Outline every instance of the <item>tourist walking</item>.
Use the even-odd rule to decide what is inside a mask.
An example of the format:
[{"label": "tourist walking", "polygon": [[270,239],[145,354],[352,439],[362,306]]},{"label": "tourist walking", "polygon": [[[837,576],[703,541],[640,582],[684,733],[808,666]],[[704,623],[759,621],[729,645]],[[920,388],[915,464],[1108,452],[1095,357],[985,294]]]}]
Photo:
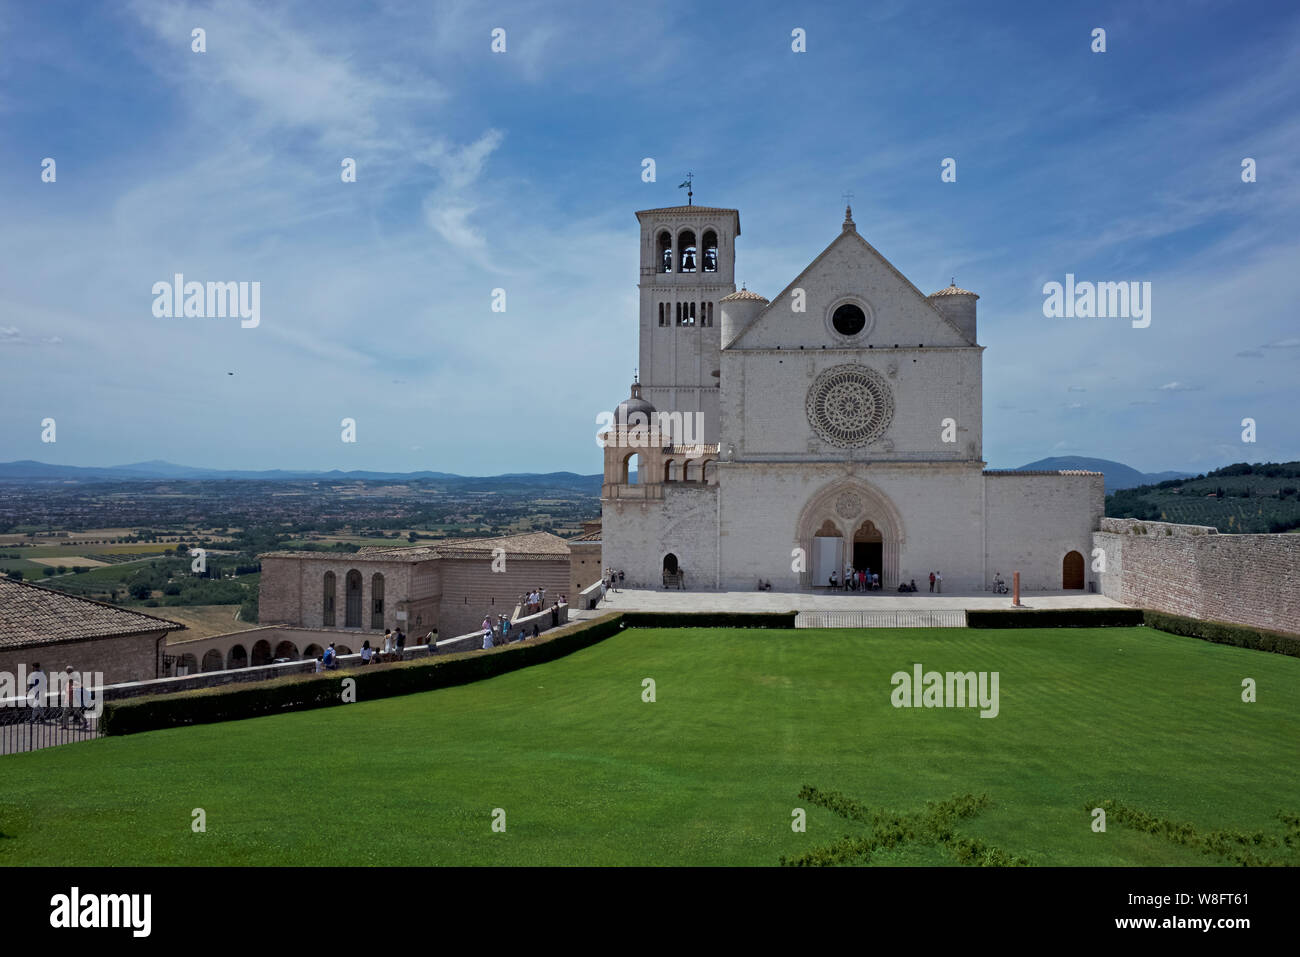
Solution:
[{"label": "tourist walking", "polygon": [[373,653],[369,640],[368,639],[364,641],[360,654],[361,656],[362,665],[368,665],[371,661]]},{"label": "tourist walking", "polygon": [[31,672],[28,682],[28,702],[32,709],[32,716],[34,721],[41,722],[44,718],[46,691],[46,677],[38,661],[32,664]]},{"label": "tourist walking", "polygon": [[942,577],[941,572],[936,571],[935,576],[935,589],[936,593],[942,593]]},{"label": "tourist walking", "polygon": [[933,571],[929,573],[929,590],[932,594],[935,589],[935,574]]}]

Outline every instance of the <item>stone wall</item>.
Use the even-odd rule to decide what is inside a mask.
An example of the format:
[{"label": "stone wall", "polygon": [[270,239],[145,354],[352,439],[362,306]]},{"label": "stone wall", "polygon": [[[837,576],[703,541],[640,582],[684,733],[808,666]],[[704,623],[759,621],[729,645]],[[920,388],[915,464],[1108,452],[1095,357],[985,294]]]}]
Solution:
[{"label": "stone wall", "polygon": [[592,584],[599,581],[603,570],[607,566],[603,563],[602,543],[598,541],[570,542],[570,582],[569,589],[566,593],[571,599]]},{"label": "stone wall", "polygon": [[[347,599],[346,585],[348,572],[354,569],[361,574],[361,631],[381,637],[385,629],[395,629],[400,625],[409,633],[428,631],[437,626],[435,610],[440,596],[437,590],[436,575],[421,567],[421,563],[373,560],[347,554],[317,558],[263,558],[259,592],[259,622],[263,624],[284,624],[309,628],[324,628],[324,577],[328,571],[335,574],[334,628],[346,627]],[[383,575],[383,627],[372,628],[372,604],[374,597],[374,578],[376,574]],[[407,620],[398,622],[398,610],[407,610]],[[408,595],[412,600],[409,607],[402,602]],[[422,565],[433,565],[433,559]]]},{"label": "stone wall", "polygon": [[646,503],[618,500],[603,502],[602,540],[603,560],[607,567],[625,572],[624,586],[636,588],[662,588],[663,559],[669,553],[676,556],[680,567],[685,570],[687,588],[716,586],[717,556],[718,486],[668,484],[662,485],[663,499]]},{"label": "stone wall", "polygon": [[1096,577],[1091,568],[1092,535],[1099,526],[1104,509],[1104,478],[1101,474],[1065,475],[1054,473],[1012,472],[985,472],[985,587],[989,586],[998,571],[1010,587],[1013,572],[1020,571],[1022,590],[1062,590],[1065,555],[1077,551],[1084,562],[1084,587]]},{"label": "stone wall", "polygon": [[1100,531],[1092,535],[1094,548],[1101,549],[1106,571],[1097,573],[1103,595],[1126,604],[1200,619],[1220,621],[1300,634],[1300,534],[1218,534],[1214,528],[1132,520],[1103,519]]},{"label": "stone wall", "polygon": [[160,673],[160,662],[166,631],[157,631],[138,635],[60,642],[39,646],[0,650],[0,671],[17,674],[20,665],[30,670],[33,663],[39,663],[46,674],[63,671],[70,664],[78,672],[102,672],[106,683],[155,679]]},{"label": "stone wall", "polygon": [[484,615],[513,614],[522,594],[540,586],[546,589],[546,605],[568,594],[571,586],[569,555],[551,557],[507,556],[502,571],[494,571],[492,558],[443,558],[438,561],[441,570],[443,600],[439,612],[439,636],[455,636],[472,632],[479,627]]}]

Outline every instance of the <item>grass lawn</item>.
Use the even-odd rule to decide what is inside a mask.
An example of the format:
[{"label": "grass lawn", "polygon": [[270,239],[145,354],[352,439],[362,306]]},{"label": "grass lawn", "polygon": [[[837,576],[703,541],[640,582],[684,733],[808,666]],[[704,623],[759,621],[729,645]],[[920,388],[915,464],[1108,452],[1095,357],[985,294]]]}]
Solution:
[{"label": "grass lawn", "polygon": [[[1300,660],[1136,628],[1018,630],[630,630],[564,659],[462,687],[300,713],[93,741],[0,759],[0,865],[221,864],[771,864],[869,829],[798,796],[803,785],[838,792],[871,808],[906,813],[964,794],[988,795],[989,805],[955,824],[958,833],[1038,865],[1184,865],[1221,863],[1224,859],[1127,827],[1112,816],[1106,833],[1093,833],[1087,808],[1106,799],[1207,832],[1223,830],[1283,835],[1277,812],[1300,813]],[[1000,715],[983,720],[976,709],[895,709],[890,676],[916,662],[927,670],[1000,672]],[[871,864],[947,864],[953,859],[943,846],[912,842],[873,853]],[[795,807],[807,808],[807,833],[791,831]],[[1258,702],[1241,702],[1241,682],[1256,680]],[[194,808],[206,811],[206,834],[190,830]],[[642,679],[655,679],[657,701],[642,702]],[[506,832],[491,830],[493,808],[505,809]],[[1298,852],[1276,847],[1265,854],[1293,864]]]}]

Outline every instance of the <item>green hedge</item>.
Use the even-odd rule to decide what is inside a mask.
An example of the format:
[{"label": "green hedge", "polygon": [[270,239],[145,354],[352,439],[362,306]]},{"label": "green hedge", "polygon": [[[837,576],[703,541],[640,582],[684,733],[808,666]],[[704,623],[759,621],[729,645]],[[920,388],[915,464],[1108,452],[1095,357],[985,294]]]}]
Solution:
[{"label": "green hedge", "polygon": [[628,628],[749,628],[794,629],[796,612],[775,613],[671,612],[644,612],[630,611],[623,614],[622,619]]},{"label": "green hedge", "polygon": [[1175,635],[1194,637],[1214,642],[1297,657],[1300,657],[1300,637],[1246,626],[1213,621],[1207,621],[1155,611],[1147,610],[1144,614],[1144,623],[1150,627]]},{"label": "green hedge", "polygon": [[536,664],[554,660],[597,643],[618,632],[623,625],[620,615],[611,615],[566,627],[535,639],[483,652],[471,652],[383,666],[359,667],[327,673],[288,677],[237,686],[229,685],[106,703],[100,726],[106,735],[121,735],[186,725],[218,722],[342,704],[341,682],[346,676],[356,681],[356,700],[364,701],[449,687],[484,679]]},{"label": "green hedge", "polygon": [[967,612],[968,627],[998,629],[1004,628],[1087,627],[1119,627],[1143,625],[1144,610],[1132,608],[1088,608],[1084,609],[1026,609],[1017,611],[1007,610],[971,610]]}]

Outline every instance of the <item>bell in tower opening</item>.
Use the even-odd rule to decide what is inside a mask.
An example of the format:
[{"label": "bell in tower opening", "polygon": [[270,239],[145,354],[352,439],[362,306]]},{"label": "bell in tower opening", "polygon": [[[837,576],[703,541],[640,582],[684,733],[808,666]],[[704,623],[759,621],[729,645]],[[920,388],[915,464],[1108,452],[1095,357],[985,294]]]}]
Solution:
[{"label": "bell in tower opening", "polygon": [[681,259],[680,272],[696,272],[696,242],[694,230],[685,230],[679,234],[678,245],[681,252]]}]

